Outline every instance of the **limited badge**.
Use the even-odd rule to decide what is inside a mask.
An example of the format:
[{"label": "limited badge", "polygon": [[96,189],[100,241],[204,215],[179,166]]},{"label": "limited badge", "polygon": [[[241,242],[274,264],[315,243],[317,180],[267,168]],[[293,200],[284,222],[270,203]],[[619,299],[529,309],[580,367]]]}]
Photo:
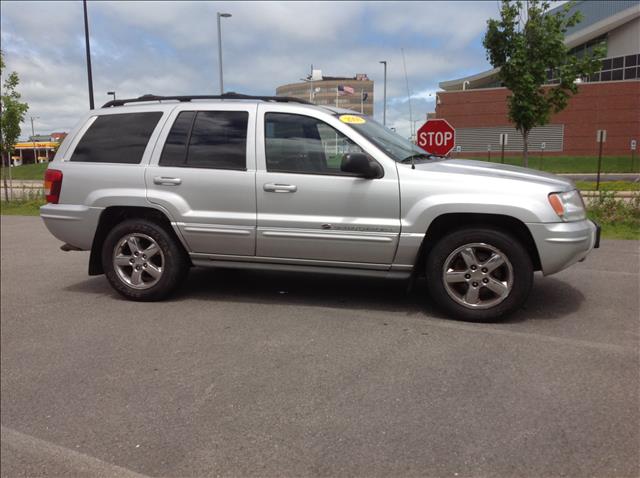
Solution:
[{"label": "limited badge", "polygon": [[342,115],[338,118],[344,123],[351,124],[362,124],[367,123],[365,119],[359,116],[351,115]]}]

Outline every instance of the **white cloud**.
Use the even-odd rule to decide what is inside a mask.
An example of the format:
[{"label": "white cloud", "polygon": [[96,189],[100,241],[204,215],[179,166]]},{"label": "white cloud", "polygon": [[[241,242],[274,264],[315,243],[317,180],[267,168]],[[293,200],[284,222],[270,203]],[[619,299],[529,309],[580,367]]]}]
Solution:
[{"label": "white cloud", "polygon": [[[424,118],[427,111],[433,111],[433,94],[439,82],[484,69],[487,65],[478,41],[488,17],[496,12],[496,2],[104,2],[88,1],[89,11],[95,98],[97,106],[109,100],[106,91],[115,90],[120,98],[149,94],[212,94],[218,92],[216,11],[232,13],[232,18],[222,19],[225,89],[255,94],[274,94],[278,85],[297,81],[308,73],[311,63],[328,75],[352,75],[366,72],[375,82],[375,117],[382,117],[382,60],[388,61],[388,102],[387,121],[407,136],[410,129],[405,79],[400,48],[405,50],[407,73],[412,93],[413,118]],[[36,123],[38,133],[70,129],[88,107],[88,100],[81,2],[21,2],[3,1],[1,26],[2,44],[8,71],[16,70],[21,78],[20,90],[30,106],[30,114],[41,117]],[[23,136],[30,134],[30,127],[23,130]]]}]

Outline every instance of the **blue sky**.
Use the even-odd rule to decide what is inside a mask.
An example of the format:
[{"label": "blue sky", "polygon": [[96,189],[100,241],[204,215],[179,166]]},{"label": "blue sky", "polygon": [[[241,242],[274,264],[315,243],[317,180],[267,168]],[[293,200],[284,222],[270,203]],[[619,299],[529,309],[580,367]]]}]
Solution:
[{"label": "blue sky", "polygon": [[[278,85],[295,81],[309,73],[311,63],[328,76],[349,76],[366,72],[375,82],[375,117],[382,119],[382,60],[388,60],[388,98],[387,123],[405,135],[409,134],[409,114],[401,52],[404,47],[411,92],[414,119],[422,118],[435,107],[429,93],[437,90],[440,81],[456,78],[489,68],[481,43],[487,19],[497,16],[498,1],[484,2],[89,2],[89,13],[95,98],[97,106],[109,101],[106,91],[116,90],[118,97],[133,97],[148,93],[161,94],[214,94],[218,93],[216,11],[229,12],[234,16],[223,20],[223,50],[225,90],[254,94],[274,94]],[[31,107],[28,115],[39,116],[35,123],[38,133],[69,130],[88,108],[88,102],[81,2],[3,1],[1,5],[1,40],[8,71],[16,70],[21,78],[20,92]],[[23,137],[31,133],[24,124]]]}]

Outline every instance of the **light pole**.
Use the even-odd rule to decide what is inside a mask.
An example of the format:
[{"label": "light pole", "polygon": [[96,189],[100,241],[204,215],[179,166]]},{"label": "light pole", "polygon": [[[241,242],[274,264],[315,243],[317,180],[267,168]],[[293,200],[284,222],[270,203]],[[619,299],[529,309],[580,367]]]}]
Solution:
[{"label": "light pole", "polygon": [[380,61],[379,63],[383,64],[384,66],[384,79],[383,100],[383,125],[387,126],[386,125],[386,98],[387,76],[387,61]]},{"label": "light pole", "polygon": [[221,34],[221,26],[220,17],[227,18],[233,16],[228,13],[223,13],[217,12],[217,22],[218,44],[219,70],[220,90],[220,95],[224,94],[223,81],[223,74],[222,57]]},{"label": "light pole", "polygon": [[116,99],[116,92],[114,91],[109,91],[108,90],[107,95],[112,95],[113,97],[113,101],[117,100]]},{"label": "light pole", "polygon": [[32,133],[32,141],[34,157],[34,164],[37,164],[37,155],[35,138],[34,125],[34,119],[38,119],[41,117],[35,116],[30,116],[31,125]]},{"label": "light pole", "polygon": [[87,4],[86,0],[83,0],[84,18],[85,40],[86,52],[86,56],[88,76],[89,99],[90,105],[90,109],[94,109],[94,102],[93,87],[92,76],[91,57],[90,53],[89,30],[88,23]]}]

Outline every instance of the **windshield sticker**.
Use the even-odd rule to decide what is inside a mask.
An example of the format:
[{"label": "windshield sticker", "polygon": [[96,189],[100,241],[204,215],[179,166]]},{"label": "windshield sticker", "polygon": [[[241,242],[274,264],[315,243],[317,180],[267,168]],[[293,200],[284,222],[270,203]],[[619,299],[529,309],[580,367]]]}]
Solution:
[{"label": "windshield sticker", "polygon": [[362,124],[367,123],[365,119],[361,117],[353,115],[342,115],[338,118],[344,123],[351,124]]}]

